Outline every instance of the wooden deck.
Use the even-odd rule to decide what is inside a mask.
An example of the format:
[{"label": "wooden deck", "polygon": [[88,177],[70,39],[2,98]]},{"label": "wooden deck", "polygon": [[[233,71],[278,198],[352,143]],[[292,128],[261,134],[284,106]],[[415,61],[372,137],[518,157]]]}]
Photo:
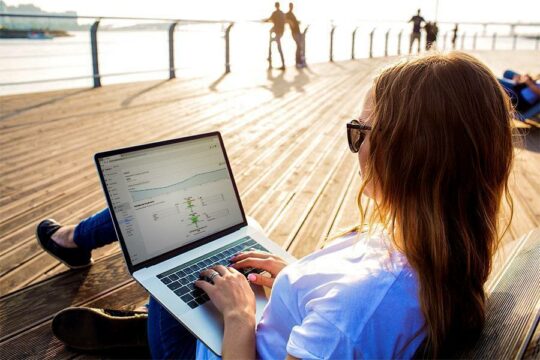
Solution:
[{"label": "wooden deck", "polygon": [[[54,313],[68,306],[81,305],[124,308],[138,305],[146,300],[147,294],[127,275],[118,245],[112,244],[94,252],[95,265],[84,271],[69,271],[39,248],[34,238],[35,224],[44,217],[52,217],[63,223],[75,223],[104,207],[105,203],[92,160],[95,152],[117,147],[217,130],[222,132],[246,212],[260,222],[271,238],[299,258],[322,246],[328,236],[352,225],[359,219],[354,200],[359,184],[357,161],[347,148],[344,123],[359,112],[361,101],[377,69],[395,59],[383,58],[350,62],[319,64],[302,71],[291,69],[260,74],[241,74],[241,70],[224,77],[181,79],[106,86],[98,89],[83,89],[0,97],[0,309],[0,352],[4,359],[36,355],[40,357],[75,357],[75,353],[63,347],[50,333],[50,321]],[[514,220],[504,243],[510,248],[513,240],[540,225],[540,130],[522,131],[522,141],[516,148],[516,162],[511,185],[514,202]],[[477,53],[498,75],[506,68],[540,73],[539,51]]]}]

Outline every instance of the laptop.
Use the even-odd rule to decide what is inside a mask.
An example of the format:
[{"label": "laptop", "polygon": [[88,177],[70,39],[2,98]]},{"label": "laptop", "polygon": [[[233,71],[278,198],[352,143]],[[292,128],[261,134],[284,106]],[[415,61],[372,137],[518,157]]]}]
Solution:
[{"label": "laptop", "polygon": [[[129,272],[148,292],[194,335],[216,354],[221,356],[223,335],[222,317],[204,292],[193,285],[202,270],[218,264],[227,266],[232,255],[241,251],[252,249],[270,252],[290,261],[296,260],[278,245],[270,240],[254,226],[248,224],[220,133],[214,132],[103,152],[95,154],[95,161],[116,231]],[[267,301],[264,290],[260,286],[251,285],[256,295],[257,310],[256,314],[258,322]],[[245,274],[260,271],[256,269],[246,269]]]}]

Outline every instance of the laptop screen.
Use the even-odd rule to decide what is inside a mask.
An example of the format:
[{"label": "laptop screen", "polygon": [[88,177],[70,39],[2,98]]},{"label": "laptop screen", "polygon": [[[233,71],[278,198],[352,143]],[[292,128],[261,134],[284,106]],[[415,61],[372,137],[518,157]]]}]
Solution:
[{"label": "laptop screen", "polygon": [[132,264],[135,265],[243,222],[242,210],[237,198],[220,140],[216,134],[206,137],[147,148],[99,158],[100,167],[114,213]]}]

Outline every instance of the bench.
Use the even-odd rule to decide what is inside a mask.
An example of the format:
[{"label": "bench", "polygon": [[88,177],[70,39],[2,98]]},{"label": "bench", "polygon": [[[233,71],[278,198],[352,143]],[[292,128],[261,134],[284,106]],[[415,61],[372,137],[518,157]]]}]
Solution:
[{"label": "bench", "polygon": [[488,295],[485,327],[474,348],[460,356],[461,358],[504,359],[538,358],[540,350],[539,338],[540,298],[540,228],[536,228],[518,241],[514,249],[499,272],[492,274],[487,286]]}]

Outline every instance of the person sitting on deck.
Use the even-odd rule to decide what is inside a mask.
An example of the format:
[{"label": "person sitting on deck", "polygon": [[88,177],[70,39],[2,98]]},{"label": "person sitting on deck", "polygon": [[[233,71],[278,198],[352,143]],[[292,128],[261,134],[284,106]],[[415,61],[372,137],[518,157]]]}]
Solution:
[{"label": "person sitting on deck", "polygon": [[[218,266],[202,271],[201,275],[218,274],[212,283],[200,279],[194,284],[206,292],[224,319],[223,357],[236,359],[319,358],[374,358],[449,357],[474,343],[485,322],[485,283],[491,270],[492,258],[500,239],[500,214],[503,199],[509,196],[508,183],[513,157],[510,101],[489,69],[472,56],[459,52],[447,54],[435,54],[401,62],[382,71],[366,95],[361,115],[346,124],[349,149],[357,154],[362,184],[358,196],[365,194],[375,206],[360,205],[361,224],[323,249],[290,264],[271,254],[251,251],[234,255],[230,267]],[[90,266],[90,250],[116,239],[109,212],[104,210],[75,226],[63,226],[51,220],[42,221],[37,228],[38,241],[47,251],[72,267]],[[74,348],[98,348],[122,343],[118,338],[125,314],[69,307],[57,315],[52,324],[56,336]],[[148,341],[153,358],[213,358],[212,353],[151,297],[148,306]],[[255,299],[248,282],[273,288],[260,323],[255,324]],[[250,274],[247,279],[236,270],[248,267],[261,268],[272,277]],[[92,311],[96,320],[82,323],[81,311]],[[470,101],[470,91],[481,95]],[[141,318],[128,313],[135,321]]]},{"label": "person sitting on deck", "polygon": [[540,114],[540,75],[537,76],[535,81],[529,74],[522,75],[510,70],[506,70],[503,75],[503,79],[499,79],[500,84],[503,86],[510,96],[521,121],[527,119],[537,121],[540,125],[540,120],[536,120],[533,118]]}]

